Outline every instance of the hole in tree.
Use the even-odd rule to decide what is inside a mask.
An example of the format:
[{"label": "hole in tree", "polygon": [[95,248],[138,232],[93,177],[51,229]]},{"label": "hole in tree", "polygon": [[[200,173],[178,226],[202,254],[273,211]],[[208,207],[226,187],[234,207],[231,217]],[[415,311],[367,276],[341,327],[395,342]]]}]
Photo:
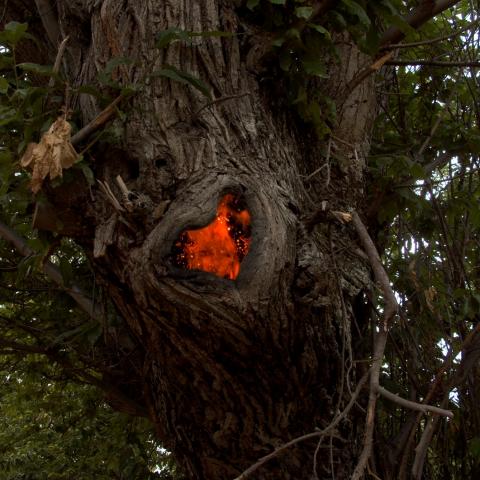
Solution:
[{"label": "hole in tree", "polygon": [[139,178],[140,172],[139,164],[136,162],[130,162],[128,163],[130,176],[131,179],[135,179]]},{"label": "hole in tree", "polygon": [[174,246],[170,260],[175,266],[186,269],[199,269],[216,274],[218,276],[235,280],[238,275],[241,265],[245,258],[249,248],[251,233],[251,221],[244,202],[239,198],[231,194],[223,196],[218,206],[216,218],[210,225],[202,229],[185,231]]},{"label": "hole in tree", "polygon": [[158,168],[160,168],[164,166],[167,166],[167,162],[166,159],[162,158],[159,158],[155,159],[155,166]]}]

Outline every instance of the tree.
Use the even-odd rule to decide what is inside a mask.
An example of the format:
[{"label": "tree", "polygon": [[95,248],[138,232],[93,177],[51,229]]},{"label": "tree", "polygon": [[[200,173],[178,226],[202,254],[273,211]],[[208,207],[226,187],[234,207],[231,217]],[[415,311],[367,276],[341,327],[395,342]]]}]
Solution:
[{"label": "tree", "polygon": [[[413,475],[453,475],[472,475],[478,463],[479,434],[476,372],[479,356],[476,252],[478,132],[476,37],[476,14],[469,2],[439,0],[410,5],[382,0],[372,2],[214,1],[182,3],[44,2],[40,22],[33,2],[8,2],[5,19],[29,24],[9,23],[4,29],[2,140],[3,221],[28,238],[27,248],[6,224],[1,233],[29,258],[21,262],[10,249],[3,256],[16,283],[38,266],[84,304],[87,314],[72,313],[72,318],[29,317],[20,309],[5,318],[5,334],[0,341],[6,353],[42,354],[101,389],[115,410],[151,419],[160,439],[188,478],[235,478],[263,457],[251,478],[357,478],[368,475],[392,478],[413,468]],[[223,196],[235,195],[233,209],[249,211],[252,237],[243,223],[238,241],[250,248],[235,280],[196,270],[182,269],[178,256],[189,252],[185,232],[211,225]],[[94,272],[88,299],[88,278],[73,284],[73,269]],[[446,445],[440,456],[430,444],[432,431]],[[47,165],[47,140],[58,149]],[[423,435],[416,456],[412,450],[415,434]],[[412,51],[394,46],[406,37]],[[58,57],[64,73],[48,67]],[[437,423],[455,409],[453,421]],[[446,410],[453,391],[458,401]],[[457,435],[461,446],[447,447]],[[390,268],[389,279],[378,254]],[[23,8],[35,13],[29,22]],[[26,225],[33,212],[33,231]],[[446,177],[448,190],[439,188]]]}]

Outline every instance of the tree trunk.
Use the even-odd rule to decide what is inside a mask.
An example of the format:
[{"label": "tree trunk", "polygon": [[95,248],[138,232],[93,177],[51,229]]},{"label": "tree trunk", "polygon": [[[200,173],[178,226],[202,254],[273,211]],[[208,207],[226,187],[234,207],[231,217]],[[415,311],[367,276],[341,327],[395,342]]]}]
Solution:
[{"label": "tree trunk", "polygon": [[[203,79],[215,98],[246,94],[219,102],[195,114],[208,101],[190,86],[152,76],[130,104],[153,112],[162,119],[130,109],[120,144],[95,147],[91,160],[96,179],[107,182],[118,200],[123,197],[115,179],[119,175],[138,198],[136,211],[118,213],[100,188],[88,189],[83,177],[46,192],[64,224],[73,224],[72,235],[85,249],[98,283],[104,287],[125,320],[130,342],[117,339],[128,358],[120,366],[127,375],[116,385],[150,410],[161,439],[190,479],[233,479],[258,459],[292,439],[328,425],[348,401],[361,372],[351,367],[355,358],[353,343],[363,322],[356,298],[368,282],[368,266],[349,224],[319,225],[310,234],[303,221],[313,209],[312,202],[329,201],[335,211],[361,211],[365,193],[365,162],[375,110],[374,80],[367,80],[338,108],[339,123],[331,147],[330,165],[307,182],[302,179],[326,163],[327,144],[287,106],[281,74],[270,51],[269,38],[252,23],[242,0],[120,1],[67,0],[57,3],[61,36],[71,35],[63,64],[71,86],[97,85],[97,74],[113,56],[130,57],[147,65],[156,57],[155,34],[172,26],[195,32],[215,30],[241,34],[226,38],[195,37],[191,46],[174,41],[158,59]],[[251,245],[236,282],[197,270],[181,270],[170,263],[171,251],[183,231],[204,227],[214,219],[220,198],[230,192],[244,200],[252,220]],[[334,434],[331,464],[329,437],[317,454],[318,475],[325,477],[348,478],[354,468],[363,439],[362,414],[354,410]],[[300,443],[253,474],[252,479],[311,478],[317,441]],[[318,82],[323,93],[334,98],[369,61],[343,33],[335,38],[344,60],[341,66],[330,65],[330,80]],[[94,97],[79,94],[74,100],[85,125],[102,110]],[[113,72],[122,84],[135,83],[142,73],[129,64]],[[156,207],[170,200],[163,218],[155,218]],[[127,407],[109,399],[117,409],[128,411]]]}]

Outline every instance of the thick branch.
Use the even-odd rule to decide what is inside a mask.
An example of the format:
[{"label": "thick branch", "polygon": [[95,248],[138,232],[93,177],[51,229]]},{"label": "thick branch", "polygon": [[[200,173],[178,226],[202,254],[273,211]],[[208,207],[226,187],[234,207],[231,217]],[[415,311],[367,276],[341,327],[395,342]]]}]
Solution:
[{"label": "thick branch", "polygon": [[[403,18],[411,27],[416,29],[418,28],[429,20],[437,15],[459,3],[459,0],[440,0],[436,1],[428,0],[422,3],[417,7],[412,10]],[[383,34],[380,41],[380,46],[384,46],[394,42],[398,42],[405,38],[406,34],[400,30],[397,26],[393,26],[386,30]]]}]

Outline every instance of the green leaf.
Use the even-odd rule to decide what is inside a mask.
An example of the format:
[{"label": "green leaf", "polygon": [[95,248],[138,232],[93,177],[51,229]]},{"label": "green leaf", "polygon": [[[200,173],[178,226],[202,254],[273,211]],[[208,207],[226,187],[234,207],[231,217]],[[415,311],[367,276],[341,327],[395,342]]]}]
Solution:
[{"label": "green leaf", "polygon": [[64,340],[64,339],[82,332],[83,330],[83,326],[81,326],[74,329],[64,332],[60,334],[54,339],[53,344],[55,344]]},{"label": "green leaf", "polygon": [[478,437],[474,437],[468,441],[468,447],[471,454],[474,460],[476,466],[480,464],[480,438]]},{"label": "green leaf", "polygon": [[73,278],[73,271],[71,265],[66,257],[61,257],[60,260],[60,270],[65,287],[66,286],[68,286],[70,282]]},{"label": "green leaf", "polygon": [[290,28],[285,34],[286,37],[289,38],[294,38],[300,39],[301,37],[300,31],[299,30],[295,28]]},{"label": "green leaf", "polygon": [[295,15],[299,18],[303,18],[308,19],[311,15],[313,11],[313,8],[311,7],[299,7],[295,9]]},{"label": "green leaf", "polygon": [[56,223],[56,229],[57,231],[61,231],[63,229],[64,225],[60,220],[57,220]]},{"label": "green leaf", "polygon": [[318,58],[311,54],[308,53],[300,56],[302,64],[305,71],[308,75],[319,76],[323,78],[329,78],[327,71],[326,66],[322,60]]},{"label": "green leaf", "polygon": [[0,165],[6,166],[10,166],[12,163],[12,159],[10,155],[5,153],[0,153]]},{"label": "green leaf", "polygon": [[213,31],[194,32],[186,31],[187,35],[190,37],[230,37],[235,36],[242,35],[242,33],[233,33],[225,32],[217,30],[211,30]]},{"label": "green leaf", "polygon": [[329,40],[331,38],[330,33],[323,27],[322,26],[310,23],[306,24],[311,28],[314,29],[320,33],[321,33],[326,36]]},{"label": "green leaf", "polygon": [[183,71],[179,70],[174,66],[167,64],[162,65],[164,68],[173,72],[177,74],[177,75],[195,88],[208,98],[213,101],[213,98],[207,86],[199,79],[193,75]]},{"label": "green leaf", "polygon": [[82,170],[90,186],[96,185],[95,184],[95,180],[93,172],[89,167],[90,166],[86,165],[82,167]]},{"label": "green leaf", "polygon": [[118,83],[112,80],[110,75],[105,73],[105,72],[101,70],[98,72],[97,79],[100,84],[114,88],[119,89],[123,88],[118,84]]},{"label": "green leaf", "polygon": [[6,93],[6,92],[8,88],[8,82],[2,77],[0,77],[0,89],[2,93]]},{"label": "green leaf", "polygon": [[329,18],[331,23],[332,23],[336,31],[341,31],[346,28],[347,24],[347,23],[344,18],[340,13],[335,10],[329,10],[327,13],[327,18]]},{"label": "green leaf", "polygon": [[370,3],[372,7],[376,12],[379,16],[385,19],[392,24],[396,26],[404,33],[408,35],[414,32],[414,30],[402,16],[398,12],[392,5],[389,1],[385,0],[381,0],[380,2],[372,2]]},{"label": "green leaf", "polygon": [[123,318],[116,314],[108,314],[108,322],[109,326],[114,328],[118,328],[122,326],[124,322]]},{"label": "green leaf", "polygon": [[286,2],[286,0],[268,0],[271,1],[269,2],[273,4],[284,5]]},{"label": "green leaf", "polygon": [[5,27],[4,31],[0,33],[0,40],[6,41],[14,45],[16,45],[21,39],[25,37],[25,33],[28,27],[28,23],[21,23],[14,21],[8,23]]},{"label": "green leaf", "polygon": [[290,70],[291,62],[291,55],[289,51],[285,49],[280,52],[279,59],[279,63],[281,68],[285,71],[289,71]]},{"label": "green leaf", "polygon": [[164,123],[164,121],[154,112],[153,111],[134,106],[133,109],[141,113],[145,113],[150,115],[154,117],[159,123]]},{"label": "green leaf", "polygon": [[282,37],[277,38],[270,41],[270,45],[275,46],[281,46],[286,40],[286,38],[282,36]]},{"label": "green leaf", "polygon": [[134,83],[132,84],[131,84],[121,90],[121,95],[127,97],[133,95],[137,90],[143,86],[143,84]]},{"label": "green leaf", "polygon": [[390,157],[380,157],[375,160],[376,165],[379,166],[390,165],[394,163],[394,158]]},{"label": "green leaf", "polygon": [[32,71],[40,75],[52,77],[60,83],[64,84],[61,78],[57,74],[53,72],[53,67],[49,66],[45,66],[32,63],[22,63],[17,66],[26,71]]},{"label": "green leaf", "polygon": [[141,62],[140,61],[136,61],[128,57],[115,57],[109,61],[105,69],[105,74],[110,74],[113,70],[116,67],[122,64],[134,64],[137,66],[141,66]]},{"label": "green leaf", "polygon": [[103,327],[101,323],[97,322],[95,323],[97,324],[93,326],[85,332],[85,335],[92,345],[93,345],[98,338],[99,338],[103,331]]},{"label": "green leaf", "polygon": [[423,169],[417,162],[416,164],[414,164],[410,167],[406,168],[406,171],[415,179],[422,179],[422,180],[427,178]]},{"label": "green leaf", "polygon": [[173,41],[179,39],[183,40],[189,45],[192,43],[186,31],[183,30],[177,27],[172,27],[167,30],[162,32],[159,32],[156,36],[157,41],[156,48],[160,51],[164,49],[167,46]]},{"label": "green leaf", "polygon": [[167,69],[160,69],[162,70],[157,70],[153,72],[148,75],[149,77],[158,76],[162,78],[168,78],[182,83],[187,84],[189,83],[175,72],[171,70]]},{"label": "green leaf", "polygon": [[248,8],[253,11],[254,8],[259,4],[260,0],[248,0],[247,4],[247,8]]},{"label": "green leaf", "polygon": [[357,3],[352,0],[341,0],[346,6],[346,10],[350,13],[357,16],[359,18],[360,22],[363,26],[368,27],[372,24],[365,10]]},{"label": "green leaf", "polygon": [[77,89],[71,91],[72,94],[88,94],[100,99],[104,99],[106,97],[103,94],[94,88],[90,86],[82,86]]}]

